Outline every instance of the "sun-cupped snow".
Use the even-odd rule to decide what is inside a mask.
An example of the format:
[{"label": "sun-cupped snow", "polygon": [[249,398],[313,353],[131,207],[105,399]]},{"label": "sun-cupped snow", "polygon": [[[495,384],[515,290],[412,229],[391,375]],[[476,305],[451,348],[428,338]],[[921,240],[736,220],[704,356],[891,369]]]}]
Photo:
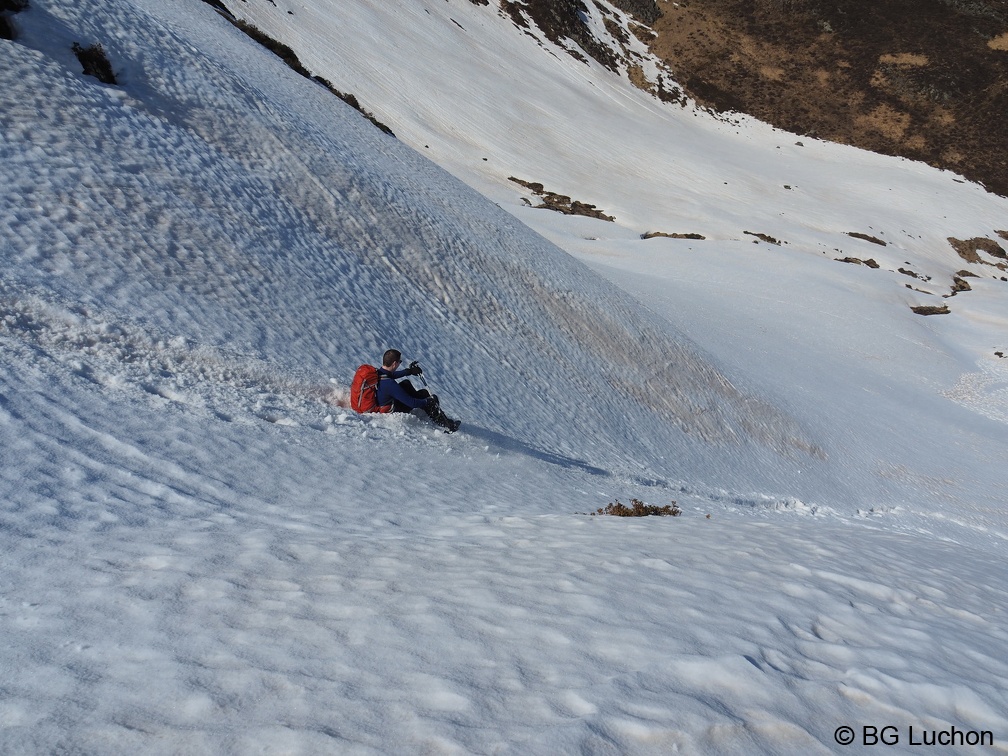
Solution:
[{"label": "sun-cupped snow", "polygon": [[[476,2],[258,2],[228,8],[294,49],[305,66],[391,126],[398,139],[381,132],[319,82],[299,75],[203,1],[37,0],[11,17],[16,39],[0,41],[0,449],[1,634],[0,749],[5,752],[670,753],[831,753],[848,726],[860,739],[887,725],[902,741],[958,731],[1005,748],[1005,448],[1005,281],[989,242],[1008,226],[1005,200],[933,169],[778,132],[742,117],[721,118],[632,89],[627,72],[572,58],[537,31]],[[423,364],[430,387],[463,430],[446,436],[419,415],[357,415],[345,406],[352,370],[392,345]],[[615,216],[614,223],[539,210],[534,183]],[[101,43],[119,82],[111,86],[82,75],[72,47]],[[636,501],[679,509],[679,517],[616,518],[603,513],[608,503]],[[596,2],[588,16],[597,37],[617,11]],[[922,318],[909,307],[949,303],[951,314]],[[971,284],[948,298],[954,274]]]},{"label": "sun-cupped snow", "polygon": [[[180,93],[174,76],[151,63],[181,43],[169,28],[153,23],[120,42],[108,40],[109,53],[129,60],[124,88],[81,87],[66,69],[50,71],[44,88],[26,82],[8,92],[7,121],[60,105],[50,129],[34,137],[36,149],[61,158],[38,167],[36,150],[12,155],[9,210],[22,215],[8,224],[23,242],[15,252],[20,283],[79,298],[108,318],[118,309],[168,333],[212,348],[223,344],[341,377],[393,344],[426,363],[459,415],[477,426],[574,459],[583,457],[582,439],[592,437],[592,464],[622,475],[676,483],[688,465],[704,483],[775,493],[804,496],[800,465],[821,468],[825,455],[798,422],[776,407],[733,385],[698,348],[628,297],[395,140],[371,129],[324,88],[308,80],[292,79],[281,62],[252,44],[242,48],[246,66],[256,62],[270,73],[251,82],[214,59],[189,55],[183,75],[194,85]],[[19,45],[12,74],[26,76],[44,53]],[[217,17],[208,37],[245,41],[239,31]],[[341,119],[369,150],[365,156],[332,123]]]}]

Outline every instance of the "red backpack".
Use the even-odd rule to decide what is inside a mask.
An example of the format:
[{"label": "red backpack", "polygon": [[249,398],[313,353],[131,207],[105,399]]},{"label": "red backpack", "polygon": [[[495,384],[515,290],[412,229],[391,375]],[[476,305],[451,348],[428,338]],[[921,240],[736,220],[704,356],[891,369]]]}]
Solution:
[{"label": "red backpack", "polygon": [[393,405],[379,406],[377,400],[377,389],[381,376],[376,367],[366,364],[360,366],[355,373],[352,381],[350,393],[350,402],[352,409],[359,413],[381,412],[386,413],[391,411]]}]

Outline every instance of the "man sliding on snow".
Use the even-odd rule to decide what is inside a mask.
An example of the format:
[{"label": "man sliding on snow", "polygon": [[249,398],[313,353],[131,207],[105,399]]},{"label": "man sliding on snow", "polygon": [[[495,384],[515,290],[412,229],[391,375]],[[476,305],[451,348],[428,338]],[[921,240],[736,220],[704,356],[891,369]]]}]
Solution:
[{"label": "man sliding on snow", "polygon": [[422,378],[423,370],[415,360],[406,369],[399,369],[402,362],[401,351],[389,348],[383,355],[382,365],[378,370],[379,378],[376,397],[380,412],[409,412],[413,409],[422,409],[434,423],[449,432],[457,431],[461,421],[449,419],[440,408],[438,397],[432,394],[426,389],[416,389],[410,381],[398,381],[406,376],[417,376]]}]

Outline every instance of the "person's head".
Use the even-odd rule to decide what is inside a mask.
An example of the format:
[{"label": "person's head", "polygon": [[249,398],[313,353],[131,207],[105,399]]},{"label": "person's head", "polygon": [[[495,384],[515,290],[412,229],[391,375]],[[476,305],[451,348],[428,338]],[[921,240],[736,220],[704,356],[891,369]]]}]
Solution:
[{"label": "person's head", "polygon": [[402,360],[402,356],[400,351],[395,349],[389,349],[384,352],[382,362],[382,366],[387,369],[395,368]]}]

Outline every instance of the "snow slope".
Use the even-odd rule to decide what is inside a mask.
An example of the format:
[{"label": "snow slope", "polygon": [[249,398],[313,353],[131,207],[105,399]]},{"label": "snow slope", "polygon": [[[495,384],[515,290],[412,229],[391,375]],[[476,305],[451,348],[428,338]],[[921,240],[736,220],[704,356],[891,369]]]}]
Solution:
[{"label": "snow slope", "polygon": [[[1008,323],[1005,271],[987,263],[968,264],[953,251],[947,237],[1004,239],[995,232],[1008,226],[1008,201],[930,167],[787,134],[741,116],[717,119],[691,106],[664,105],[593,61],[588,65],[552,46],[533,25],[520,30],[502,11],[471,3],[290,3],[253,0],[231,6],[235,13],[293,48],[307,69],[355,95],[401,138],[566,250],[611,278],[614,268],[643,273],[647,280],[641,301],[714,358],[735,368],[727,378],[804,423],[796,443],[841,463],[826,474],[813,459],[800,460],[802,478],[787,476],[792,495],[821,502],[895,500],[936,509],[991,499],[990,473],[1002,484],[1003,429],[971,414],[1004,420],[1008,366],[997,358]],[[562,217],[526,206],[540,200],[508,178],[512,176],[596,205],[617,222]],[[908,307],[939,303],[963,268],[976,275],[974,290],[948,302],[956,313],[953,322],[923,322]],[[588,3],[596,30],[604,13],[626,25],[626,14],[602,3]],[[963,432],[966,448],[996,451],[945,458],[951,438]],[[954,481],[937,492],[926,484],[927,506],[915,481],[932,477]],[[879,261],[877,272],[833,262],[845,256]],[[655,232],[702,234],[704,241],[639,238]],[[735,488],[731,464],[704,478]],[[884,380],[888,387],[880,401],[863,401],[867,388]],[[707,448],[701,460],[687,460],[695,475],[711,459]],[[970,408],[965,414],[948,407],[948,397]],[[851,231],[887,242],[885,247],[850,235]],[[615,281],[635,294],[639,290],[617,273]],[[789,404],[804,394],[807,400],[793,413]],[[780,241],[779,250],[756,235]]]},{"label": "snow slope", "polygon": [[[883,233],[900,241],[870,251],[887,266],[904,257],[936,281],[962,266],[943,237],[987,235],[1005,226],[1005,201],[923,167],[786,136],[740,118],[735,125],[649,99],[607,71],[573,62],[476,4],[310,3],[292,8],[247,4],[254,23],[295,46],[308,68],[358,97],[401,137],[388,138],[318,84],[298,76],[202,2],[39,2],[16,17],[20,38],[3,44],[0,95],[0,399],[2,538],[0,749],[6,752],[660,753],[827,752],[837,726],[884,725],[985,730],[1004,751],[1005,721],[1005,363],[992,355],[1005,326],[1004,285],[987,270],[946,319],[914,317],[897,276],[822,259],[864,248],[844,231]],[[416,417],[357,417],[343,406],[351,370],[393,344],[419,360],[465,433],[444,437]],[[617,225],[524,209],[512,173],[615,212]],[[636,497],[658,506],[678,500],[682,517],[632,520],[587,515],[608,502]],[[80,75],[72,42],[104,44],[121,80],[112,88]],[[672,223],[709,240],[640,240],[639,233]],[[788,245],[754,244],[744,231],[774,235]]]}]

